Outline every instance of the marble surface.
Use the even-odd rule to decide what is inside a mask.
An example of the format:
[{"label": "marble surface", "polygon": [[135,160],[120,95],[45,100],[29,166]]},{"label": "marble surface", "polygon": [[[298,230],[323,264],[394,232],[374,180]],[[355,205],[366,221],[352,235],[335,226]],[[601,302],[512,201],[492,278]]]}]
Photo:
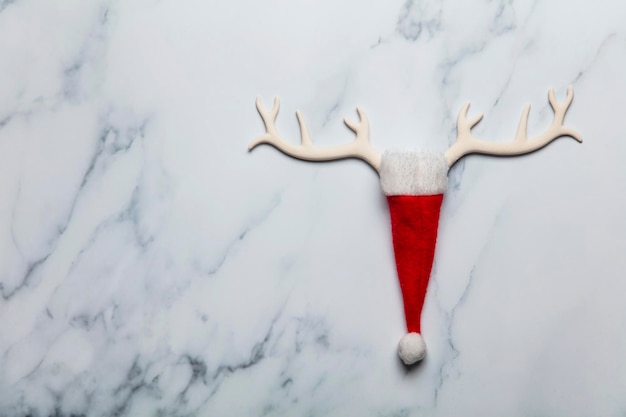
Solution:
[{"label": "marble surface", "polygon": [[[624,101],[626,94],[626,5],[613,1],[342,1],[64,1],[0,0],[0,416],[21,416],[623,416],[626,412],[626,227]],[[454,167],[442,210],[435,264],[423,316],[423,333],[430,351],[424,363],[409,371],[400,364],[394,349],[405,327],[395,271],[387,207],[374,171],[358,160],[318,164],[295,161],[264,145],[248,154],[246,145],[264,129],[253,103],[258,94],[268,106],[276,94],[283,100],[277,126],[287,138],[297,141],[296,108],[303,111],[315,143],[326,146],[350,141],[353,136],[341,122],[361,105],[370,117],[374,147],[444,150],[454,141],[456,114],[466,100],[486,116],[474,132],[487,140],[502,141],[512,138],[524,103],[532,103],[529,133],[542,132],[552,118],[545,93],[552,86],[562,101],[569,83],[577,94],[565,122],[583,135],[584,144],[563,137],[539,152],[516,158],[468,157]]]}]

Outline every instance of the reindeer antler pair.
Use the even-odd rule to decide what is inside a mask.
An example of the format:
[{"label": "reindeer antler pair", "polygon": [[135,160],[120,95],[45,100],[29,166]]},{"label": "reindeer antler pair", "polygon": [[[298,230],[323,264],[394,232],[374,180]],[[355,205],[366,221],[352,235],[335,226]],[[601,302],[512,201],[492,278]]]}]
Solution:
[{"label": "reindeer antler pair", "polygon": [[573,99],[573,89],[569,86],[565,102],[557,103],[553,89],[549,91],[548,98],[554,113],[553,121],[546,131],[535,137],[528,139],[527,129],[530,106],[526,106],[522,114],[515,138],[509,142],[489,142],[473,137],[471,130],[482,119],[483,114],[468,118],[469,102],[462,107],[457,120],[457,138],[454,144],[444,152],[437,153],[404,151],[379,153],[371,145],[369,137],[369,122],[365,113],[358,107],[359,123],[344,119],[347,126],[355,132],[356,138],[351,143],[322,149],[312,144],[307,127],[300,112],[296,112],[301,132],[301,142],[300,146],[289,143],[278,134],[275,124],[280,102],[276,99],[270,112],[263,108],[258,98],[256,104],[266,128],[266,133],[253,141],[249,146],[250,150],[262,143],[271,145],[292,157],[310,161],[327,161],[345,158],[359,158],[373,167],[379,174],[382,189],[388,200],[396,265],[403,296],[405,315],[408,333],[401,338],[398,347],[398,354],[405,364],[413,364],[423,359],[426,353],[426,345],[420,333],[421,312],[434,258],[440,209],[447,184],[448,169],[464,156],[473,153],[496,155],[521,155],[540,149],[559,137],[569,136],[582,143],[582,138],[573,130],[563,125],[565,115]]},{"label": "reindeer antler pair", "polygon": [[[469,102],[465,103],[457,117],[457,140],[445,153],[449,168],[465,155],[476,153],[504,156],[521,155],[540,149],[559,137],[568,136],[582,143],[580,135],[571,129],[563,126],[564,117],[573,99],[573,89],[570,85],[567,90],[567,97],[563,103],[558,103],[553,89],[549,90],[548,96],[550,105],[554,111],[554,118],[549,128],[541,134],[530,139],[526,136],[530,104],[524,108],[514,140],[510,142],[491,142],[478,139],[472,135],[471,129],[483,119],[483,113],[468,119]],[[360,124],[344,118],[344,123],[357,134],[353,142],[333,147],[323,148],[315,147],[312,143],[302,114],[298,111],[296,113],[301,133],[301,146],[293,145],[281,137],[276,128],[275,123],[279,109],[279,101],[276,97],[271,111],[266,111],[262,106],[261,100],[257,97],[256,106],[266,127],[266,133],[253,141],[249,146],[249,151],[261,144],[268,144],[295,158],[310,161],[327,161],[348,158],[360,158],[380,173],[381,154],[371,146],[369,135],[369,121],[364,111],[360,107],[356,107],[360,118]]]}]

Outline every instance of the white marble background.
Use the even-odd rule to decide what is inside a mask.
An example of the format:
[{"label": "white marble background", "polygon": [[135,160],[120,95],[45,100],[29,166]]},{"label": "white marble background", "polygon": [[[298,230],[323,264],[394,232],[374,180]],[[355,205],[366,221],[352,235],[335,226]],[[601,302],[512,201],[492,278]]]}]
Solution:
[{"label": "white marble background", "polygon": [[[614,1],[439,1],[435,0],[349,1],[38,0],[0,0],[0,416],[380,416],[622,416],[626,414],[626,207],[625,184],[626,4]],[[353,139],[341,120],[361,104],[371,119],[373,144],[379,149],[406,147],[444,150],[454,140],[455,116],[465,100],[472,100],[472,111],[486,113],[475,133],[494,141],[511,139],[524,103],[531,102],[530,133],[540,132],[552,119],[545,92],[553,86],[561,100],[569,83],[577,95],[565,121],[585,138],[583,145],[564,137],[538,153],[506,160],[473,155],[454,167],[444,205],[435,265],[423,317],[423,333],[430,349],[426,362],[409,372],[400,364],[394,349],[404,327],[385,202],[374,171],[358,160],[316,165],[290,159],[268,146],[247,154],[246,145],[263,130],[253,100],[260,94],[268,107],[275,94],[283,99],[278,125],[285,136],[297,141],[296,109],[302,109],[317,145],[339,144]]]}]

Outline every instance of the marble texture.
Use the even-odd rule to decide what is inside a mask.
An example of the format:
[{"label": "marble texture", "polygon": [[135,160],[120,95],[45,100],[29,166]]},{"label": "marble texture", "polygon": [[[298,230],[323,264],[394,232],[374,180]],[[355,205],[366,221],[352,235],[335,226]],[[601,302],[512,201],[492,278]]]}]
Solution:
[{"label": "marble texture", "polygon": [[[493,0],[468,2],[442,0],[328,1],[58,0],[0,0],[0,416],[380,416],[622,416],[626,414],[626,226],[624,100],[626,93],[626,4],[615,2]],[[529,133],[541,132],[552,118],[545,93],[553,86],[562,101],[569,83],[577,94],[565,122],[583,134],[583,145],[566,137],[531,155],[515,158],[467,157],[453,168],[442,212],[435,264],[423,316],[423,334],[430,350],[424,364],[407,371],[398,360],[394,347],[404,331],[386,204],[374,171],[358,160],[315,164],[292,160],[266,145],[247,153],[246,145],[263,131],[253,100],[259,94],[268,106],[275,94],[283,100],[277,126],[286,137],[297,141],[296,109],[302,110],[317,145],[343,144],[354,136],[341,123],[360,104],[370,117],[374,147],[443,150],[454,141],[456,114],[466,100],[485,117],[475,134],[497,142],[512,137],[524,104],[532,103]]]}]

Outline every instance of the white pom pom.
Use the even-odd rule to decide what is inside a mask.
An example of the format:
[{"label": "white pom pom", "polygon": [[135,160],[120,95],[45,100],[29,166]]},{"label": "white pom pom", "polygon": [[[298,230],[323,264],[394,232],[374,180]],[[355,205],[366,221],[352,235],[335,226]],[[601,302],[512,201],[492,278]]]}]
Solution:
[{"label": "white pom pom", "polygon": [[407,333],[400,341],[398,347],[398,355],[406,365],[410,365],[420,361],[426,356],[426,346],[422,337],[419,333]]}]

